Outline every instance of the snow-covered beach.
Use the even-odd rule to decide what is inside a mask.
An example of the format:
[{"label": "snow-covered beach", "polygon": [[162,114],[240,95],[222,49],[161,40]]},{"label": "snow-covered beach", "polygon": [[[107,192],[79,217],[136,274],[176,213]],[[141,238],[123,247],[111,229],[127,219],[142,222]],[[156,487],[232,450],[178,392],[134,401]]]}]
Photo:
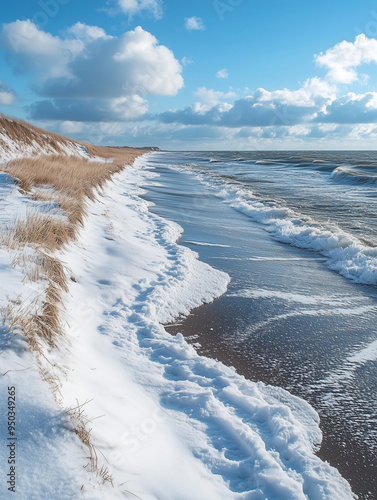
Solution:
[{"label": "snow-covered beach", "polygon": [[[57,349],[47,349],[38,368],[21,335],[14,337],[3,327],[1,396],[6,399],[8,387],[15,387],[17,395],[17,499],[39,498],[111,498],[176,499],[342,499],[353,498],[349,485],[337,471],[315,455],[321,440],[317,413],[306,403],[281,389],[249,381],[215,360],[199,356],[181,335],[170,336],[161,325],[224,293],[230,277],[199,261],[196,253],[175,243],[181,232],[179,226],[151,213],[140,187],[151,173],[144,169],[146,157],[142,157],[115,177],[88,207],[88,216],[77,240],[58,255],[70,277],[69,290],[64,297],[64,335]],[[98,459],[98,468],[109,472],[113,480],[101,485],[102,478],[85,470],[87,451],[75,434],[64,409],[82,408]],[[11,267],[9,258],[2,252],[2,297],[17,297],[23,288],[22,273]],[[43,377],[57,385],[55,402]],[[3,438],[1,462],[6,464],[6,442]],[[2,418],[2,437],[6,436],[6,421]],[[2,495],[7,495],[7,484],[2,480]]]},{"label": "snow-covered beach", "polygon": [[377,16],[375,0],[359,2],[254,2],[239,0],[95,0],[86,3],[63,0],[3,2],[0,39],[0,499],[33,500],[299,500],[377,500],[377,70]]}]

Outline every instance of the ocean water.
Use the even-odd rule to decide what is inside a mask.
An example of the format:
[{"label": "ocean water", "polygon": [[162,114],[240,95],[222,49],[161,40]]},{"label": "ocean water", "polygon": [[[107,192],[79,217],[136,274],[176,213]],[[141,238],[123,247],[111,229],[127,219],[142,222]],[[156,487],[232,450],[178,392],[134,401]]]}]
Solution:
[{"label": "ocean water", "polygon": [[338,468],[361,499],[377,498],[377,332],[377,152],[225,152],[191,153],[154,153],[148,157],[148,168],[159,175],[147,181],[145,198],[154,204],[151,210],[180,224],[184,231],[179,242],[196,251],[202,260],[229,274],[232,279],[226,294],[212,303],[199,308],[166,329],[173,333],[181,332],[194,344],[200,353],[219,359],[250,379],[282,387],[308,401],[319,413],[324,437],[320,456]]}]

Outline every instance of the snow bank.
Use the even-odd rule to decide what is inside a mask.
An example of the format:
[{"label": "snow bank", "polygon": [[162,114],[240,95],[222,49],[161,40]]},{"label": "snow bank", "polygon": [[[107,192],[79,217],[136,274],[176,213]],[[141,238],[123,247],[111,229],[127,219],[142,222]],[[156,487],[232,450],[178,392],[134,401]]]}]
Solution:
[{"label": "snow bank", "polygon": [[118,174],[99,201],[89,205],[89,217],[77,243],[60,255],[71,271],[70,293],[65,299],[68,346],[50,360],[49,373],[61,380],[60,391],[64,407],[83,404],[92,429],[91,435],[101,464],[105,465],[113,476],[113,487],[107,482],[102,491],[83,489],[108,500],[122,498],[127,491],[146,500],[240,499],[313,500],[345,500],[353,498],[349,485],[336,470],[313,454],[321,440],[317,414],[308,404],[281,389],[250,382],[219,362],[198,355],[179,333],[174,338],[160,325],[223,293],[230,277],[199,261],[195,253],[175,243],[181,232],[179,226],[150,213],[139,186],[152,174],[145,169],[148,156],[136,160],[135,165]]}]

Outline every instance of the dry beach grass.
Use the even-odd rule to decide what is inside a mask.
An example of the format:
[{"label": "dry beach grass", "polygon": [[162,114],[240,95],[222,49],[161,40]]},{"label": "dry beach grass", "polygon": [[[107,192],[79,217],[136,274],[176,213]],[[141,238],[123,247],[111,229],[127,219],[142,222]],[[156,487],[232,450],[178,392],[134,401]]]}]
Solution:
[{"label": "dry beach grass", "polygon": [[[46,157],[16,160],[8,163],[4,168],[7,173],[16,179],[24,194],[35,201],[48,201],[53,203],[62,211],[63,217],[52,213],[41,213],[34,210],[29,212],[26,219],[13,222],[1,235],[1,244],[22,253],[24,246],[32,247],[35,251],[35,258],[24,259],[24,267],[33,269],[33,280],[45,279],[47,284],[45,300],[41,309],[34,311],[31,316],[21,308],[16,308],[8,317],[12,326],[21,328],[32,349],[38,349],[42,340],[52,346],[56,345],[56,340],[61,331],[60,313],[61,291],[67,290],[67,277],[59,261],[53,257],[54,252],[60,249],[75,238],[80,227],[84,222],[86,200],[94,200],[95,195],[114,174],[123,168],[112,163],[91,162],[86,159],[64,156]],[[123,155],[124,165],[134,160],[134,153],[130,159],[127,155]],[[48,186],[48,190],[40,190],[40,186]]]},{"label": "dry beach grass", "polygon": [[[68,144],[71,141],[65,137],[58,134],[49,132],[45,130],[36,127],[24,121],[8,117],[0,113],[0,132],[4,134],[14,143],[17,144],[21,154],[23,146],[35,143],[38,146],[46,151],[54,151],[57,153],[62,153],[62,145]],[[5,149],[7,149],[6,143],[5,145]]]},{"label": "dry beach grass", "polygon": [[[127,164],[132,164],[135,158],[146,150],[85,145],[87,153],[91,159],[63,154],[46,155],[37,157],[16,159],[5,164],[1,169],[14,178],[23,194],[34,201],[48,202],[60,210],[60,216],[55,213],[42,213],[36,210],[30,211],[24,220],[15,221],[1,233],[0,245],[22,252],[23,247],[30,246],[35,250],[37,257],[32,263],[29,258],[24,257],[24,266],[30,274],[30,267],[33,271],[31,278],[35,281],[43,278],[48,284],[46,290],[46,299],[41,310],[35,311],[32,316],[25,317],[26,312],[21,308],[14,308],[6,313],[11,325],[20,327],[33,349],[37,349],[41,341],[46,341],[50,346],[55,346],[57,336],[61,331],[59,310],[61,302],[61,291],[67,290],[67,277],[59,261],[53,257],[53,253],[74,239],[85,218],[85,207],[87,200],[93,200],[95,196],[108,181]],[[48,134],[23,122],[10,121],[1,116],[0,125],[5,127],[10,138],[19,143],[26,141],[39,141],[42,148]],[[49,143],[57,150],[62,142],[69,140],[53,134]]]}]

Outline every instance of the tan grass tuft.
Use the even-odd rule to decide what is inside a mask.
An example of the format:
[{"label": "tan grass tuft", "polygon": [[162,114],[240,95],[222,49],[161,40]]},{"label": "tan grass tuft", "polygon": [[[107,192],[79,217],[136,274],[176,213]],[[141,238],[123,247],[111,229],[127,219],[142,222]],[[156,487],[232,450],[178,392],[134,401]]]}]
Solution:
[{"label": "tan grass tuft", "polygon": [[30,190],[32,186],[50,186],[71,196],[84,195],[88,195],[95,189],[102,186],[115,173],[122,168],[111,163],[93,162],[86,159],[73,156],[42,156],[38,158],[24,158],[11,161],[6,165],[4,170],[13,177],[19,179],[21,187],[26,191]]},{"label": "tan grass tuft", "polygon": [[34,309],[30,308],[26,309],[23,305],[16,302],[9,302],[3,311],[3,321],[6,322],[12,332],[16,334],[22,332],[28,342],[29,346],[32,351],[39,352],[41,351],[41,337],[36,320],[36,315],[31,312]]},{"label": "tan grass tuft", "polygon": [[89,427],[91,420],[89,420],[85,414],[84,408],[86,404],[90,403],[90,401],[80,404],[77,400],[77,405],[68,409],[67,413],[70,417],[73,424],[74,430],[82,442],[89,450],[89,454],[87,458],[89,460],[86,467],[89,471],[97,474],[102,480],[102,484],[109,482],[113,487],[113,479],[106,466],[98,467],[98,456],[95,448],[91,440],[91,428]]},{"label": "tan grass tuft", "polygon": [[68,292],[67,277],[63,266],[61,262],[56,258],[52,256],[45,254],[41,254],[41,262],[40,266],[43,270],[43,274],[49,278],[50,284],[55,286],[59,289]]},{"label": "tan grass tuft", "polygon": [[11,236],[16,244],[20,246],[30,245],[47,250],[51,252],[59,249],[73,238],[76,233],[76,229],[74,225],[67,221],[36,212],[28,214],[27,220],[18,221],[15,226],[10,232]]}]

